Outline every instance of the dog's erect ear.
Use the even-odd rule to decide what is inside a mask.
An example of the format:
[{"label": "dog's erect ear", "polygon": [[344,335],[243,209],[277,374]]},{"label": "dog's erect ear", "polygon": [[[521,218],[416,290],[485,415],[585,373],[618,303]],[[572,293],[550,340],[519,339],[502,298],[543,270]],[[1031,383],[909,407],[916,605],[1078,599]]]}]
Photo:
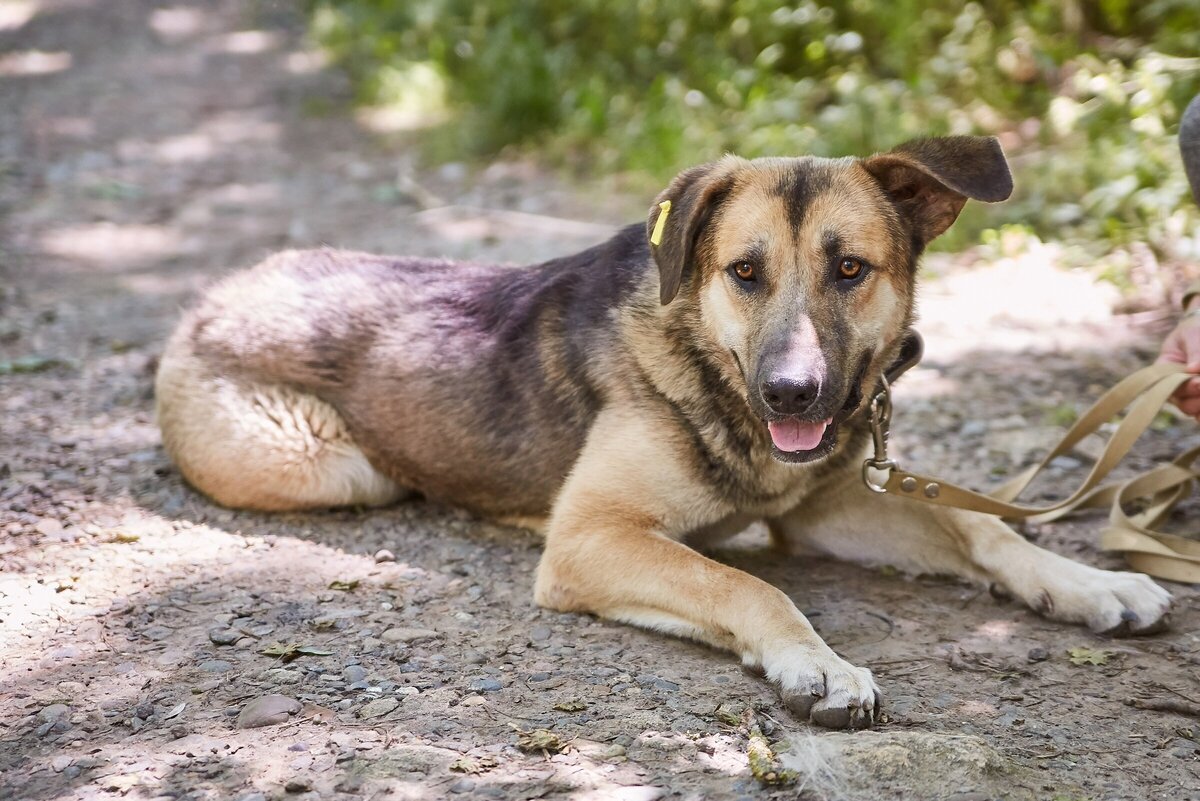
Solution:
[{"label": "dog's erect ear", "polygon": [[900,210],[911,220],[915,232],[923,245],[940,235],[955,221],[967,199],[996,202],[1008,199],[1013,189],[1012,176],[998,140],[992,137],[954,136],[910,141],[892,150],[863,160],[861,165],[873,175]]},{"label": "dog's erect ear", "polygon": [[[647,235],[651,240],[651,250],[659,271],[660,279],[660,301],[665,306],[676,296],[696,255],[696,249],[706,224],[732,187],[735,172],[745,162],[733,156],[727,156],[720,161],[688,169],[676,176],[666,190],[657,197],[650,211],[647,223]],[[656,230],[662,214],[667,214],[660,231]],[[664,211],[661,205],[665,201],[670,201],[669,209]]]}]

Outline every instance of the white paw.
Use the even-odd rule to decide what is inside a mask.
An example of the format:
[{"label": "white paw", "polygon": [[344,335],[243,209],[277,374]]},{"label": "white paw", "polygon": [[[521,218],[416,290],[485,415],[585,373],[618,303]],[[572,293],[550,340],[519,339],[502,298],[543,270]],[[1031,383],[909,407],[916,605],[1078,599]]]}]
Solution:
[{"label": "white paw", "polygon": [[1119,636],[1153,633],[1165,628],[1172,596],[1144,574],[1101,570],[1058,556],[1006,583],[1013,592],[1036,611],[1052,619],[1084,624],[1094,631]]},{"label": "white paw", "polygon": [[818,648],[804,645],[791,645],[769,649],[762,659],[762,666],[768,679],[778,686],[785,705],[800,718],[828,728],[862,728],[870,726],[877,719],[881,702],[881,695],[869,670],[853,666],[822,645]]}]

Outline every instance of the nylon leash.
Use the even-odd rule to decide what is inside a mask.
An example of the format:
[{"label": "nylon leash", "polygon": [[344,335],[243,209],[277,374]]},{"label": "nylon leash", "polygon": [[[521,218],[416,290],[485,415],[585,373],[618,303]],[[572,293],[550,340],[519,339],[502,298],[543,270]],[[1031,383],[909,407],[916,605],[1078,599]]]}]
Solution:
[{"label": "nylon leash", "polygon": [[[1050,522],[1082,509],[1109,507],[1109,521],[1100,538],[1103,550],[1122,552],[1133,569],[1159,578],[1188,583],[1200,583],[1200,541],[1154,529],[1200,484],[1200,447],[1194,448],[1166,463],[1125,481],[1102,483],[1129,451],[1178,387],[1192,377],[1181,364],[1157,364],[1145,367],[1117,383],[1086,411],[1042,460],[990,493],[979,493],[947,481],[901,469],[887,451],[892,414],[891,383],[919,360],[922,351],[919,334],[908,332],[916,346],[905,345],[900,360],[886,371],[869,407],[874,453],[863,462],[862,479],[870,490],[920,502],[1035,522]],[[1055,457],[1061,456],[1124,409],[1129,409],[1079,487],[1066,498],[1044,506],[1021,504],[1016,499]],[[1124,510],[1139,504],[1140,511],[1130,514]]]}]

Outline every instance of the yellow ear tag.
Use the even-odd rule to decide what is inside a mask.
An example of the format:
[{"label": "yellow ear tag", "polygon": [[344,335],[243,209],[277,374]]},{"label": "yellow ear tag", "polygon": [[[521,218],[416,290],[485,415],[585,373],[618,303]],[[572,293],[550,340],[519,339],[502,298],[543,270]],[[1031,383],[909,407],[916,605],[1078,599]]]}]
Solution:
[{"label": "yellow ear tag", "polygon": [[671,208],[671,202],[668,198],[658,205],[661,210],[650,238],[651,245],[657,246],[661,243],[666,221],[669,215]]}]

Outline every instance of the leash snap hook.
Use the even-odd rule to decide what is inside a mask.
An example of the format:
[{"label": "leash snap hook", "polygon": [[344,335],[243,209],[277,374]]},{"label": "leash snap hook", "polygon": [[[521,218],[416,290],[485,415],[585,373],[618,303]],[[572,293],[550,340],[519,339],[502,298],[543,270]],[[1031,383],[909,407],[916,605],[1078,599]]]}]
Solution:
[{"label": "leash snap hook", "polygon": [[863,464],[862,475],[865,485],[871,490],[877,493],[887,493],[885,486],[872,480],[871,471],[889,472],[898,468],[897,463],[888,456],[887,448],[892,410],[889,381],[886,375],[881,375],[881,387],[872,399],[869,407],[871,428],[874,450],[873,458],[866,459]]}]

